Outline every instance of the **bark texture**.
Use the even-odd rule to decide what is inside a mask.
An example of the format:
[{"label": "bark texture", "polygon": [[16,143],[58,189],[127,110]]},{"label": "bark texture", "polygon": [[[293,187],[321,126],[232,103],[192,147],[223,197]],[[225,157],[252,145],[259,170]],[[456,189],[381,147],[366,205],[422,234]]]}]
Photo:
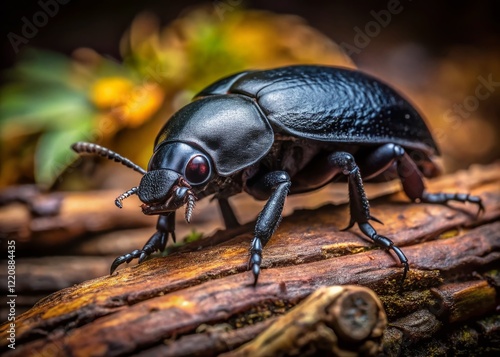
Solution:
[{"label": "bark texture", "polygon": [[[394,255],[381,250],[362,237],[357,227],[345,232],[339,231],[348,223],[348,211],[345,205],[326,205],[314,210],[299,210],[284,219],[263,253],[263,271],[255,288],[252,273],[247,271],[248,250],[253,228],[251,223],[232,231],[220,231],[209,237],[182,247],[167,257],[156,257],[138,265],[132,264],[110,276],[106,275],[60,290],[38,301],[34,307],[16,317],[16,350],[7,349],[7,324],[0,326],[0,353],[10,356],[50,355],[59,356],[156,356],[208,356],[226,353],[242,356],[260,346],[258,335],[264,331],[275,340],[287,335],[278,349],[282,355],[294,355],[297,345],[305,341],[304,346],[320,345],[332,330],[328,322],[321,324],[323,333],[310,334],[309,327],[291,332],[277,322],[278,318],[321,287],[339,285],[362,285],[373,290],[382,303],[389,323],[380,341],[383,354],[412,356],[498,353],[500,337],[499,295],[500,239],[500,163],[487,166],[478,166],[428,183],[429,192],[468,192],[482,197],[486,211],[476,218],[477,207],[453,202],[449,205],[411,204],[401,192],[371,200],[372,214],[383,221],[384,225],[376,225],[378,232],[392,239],[406,254],[410,263],[410,271],[401,294],[398,287],[403,270]],[[60,287],[83,277],[69,264],[67,281],[53,285]],[[354,337],[335,334],[340,347],[352,346]],[[48,262],[38,272],[42,277],[56,275]],[[352,355],[372,353],[372,349],[362,349],[360,341],[358,348],[348,348]],[[25,291],[37,292],[35,280],[23,281]],[[93,264],[99,272],[108,268],[96,261],[88,261],[87,270]],[[319,314],[312,325],[317,326],[325,314]],[[89,256],[75,260],[108,259]]]}]

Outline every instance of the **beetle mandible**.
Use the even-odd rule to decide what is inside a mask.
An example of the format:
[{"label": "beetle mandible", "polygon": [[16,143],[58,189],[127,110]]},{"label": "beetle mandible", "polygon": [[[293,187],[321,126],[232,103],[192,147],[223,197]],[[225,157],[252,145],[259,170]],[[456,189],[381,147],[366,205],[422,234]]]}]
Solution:
[{"label": "beetle mandible", "polygon": [[403,267],[403,282],[409,269],[407,257],[390,239],[377,233],[369,221],[381,222],[370,214],[369,203],[363,187],[363,181],[386,181],[400,177],[405,194],[413,201],[444,204],[450,201],[470,202],[478,205],[480,213],[484,208],[480,198],[469,194],[431,193],[426,191],[422,177],[435,177],[439,171],[432,160],[439,151],[422,117],[410,103],[388,85],[360,71],[326,66],[300,65],[260,71],[244,71],[219,80],[198,93],[192,102],[179,110],[168,120],[157,136],[147,172],[127,159],[101,146],[83,142],[75,143],[72,147],[77,153],[93,153],[119,162],[143,174],[140,184],[119,196],[114,203],[121,208],[122,200],[136,193],[141,201],[143,214],[159,215],[156,232],[141,249],[116,258],[111,266],[111,274],[121,264],[139,258],[139,263],[156,251],[165,249],[169,236],[175,241],[175,211],[185,205],[185,218],[189,223],[196,201],[211,195],[218,200],[225,225],[229,228],[239,225],[227,198],[244,191],[259,200],[267,200],[256,221],[254,236],[250,248],[249,268],[253,273],[255,285],[259,276],[263,249],[278,226],[287,195],[319,189],[338,177],[347,178],[349,194],[350,220],[346,230],[356,224],[362,232],[381,248],[394,251]]}]

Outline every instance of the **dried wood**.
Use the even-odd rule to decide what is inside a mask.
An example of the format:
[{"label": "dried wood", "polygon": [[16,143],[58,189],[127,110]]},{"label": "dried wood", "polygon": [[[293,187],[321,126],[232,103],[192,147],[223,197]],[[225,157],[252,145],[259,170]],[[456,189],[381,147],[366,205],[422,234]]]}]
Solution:
[{"label": "dried wood", "polygon": [[285,315],[280,317],[260,335],[240,348],[220,355],[226,357],[271,357],[280,355],[295,356],[334,356],[349,357],[355,355],[374,356],[382,351],[382,337],[387,324],[386,316],[381,303],[377,296],[369,289],[355,286],[333,286],[319,288],[298,305]]},{"label": "dried wood", "polygon": [[58,247],[90,233],[106,231],[112,229],[144,227],[155,223],[154,218],[145,216],[137,213],[137,206],[129,205],[120,210],[114,207],[114,200],[119,193],[115,191],[100,191],[84,193],[57,193],[33,195],[22,199],[16,204],[16,194],[20,189],[16,187],[14,194],[8,189],[0,194],[0,201],[4,201],[0,211],[0,237],[7,239],[12,239],[16,240],[17,249],[32,251],[44,247]]},{"label": "dried wood", "polygon": [[[398,293],[402,269],[394,256],[376,248],[355,229],[345,232],[338,231],[349,221],[346,206],[327,205],[315,210],[301,210],[286,218],[264,250],[263,270],[257,286],[253,286],[252,274],[246,270],[249,243],[252,236],[252,225],[245,226],[245,231],[219,232],[203,241],[188,245],[179,252],[120,269],[113,276],[105,276],[61,290],[43,299],[16,320],[17,350],[7,351],[5,333],[0,334],[0,351],[9,356],[28,356],[37,354],[86,356],[165,355],[216,355],[236,348],[268,328],[273,321],[322,286],[357,284],[372,288],[382,300],[390,325],[383,338],[384,351],[389,354],[415,356],[428,349],[455,351],[493,351],[498,337],[498,281],[494,272],[500,265],[500,163],[487,166],[480,166],[429,183],[429,191],[470,192],[483,198],[487,212],[476,218],[477,207],[452,203],[449,207],[443,205],[411,204],[399,193],[372,201],[372,213],[384,222],[385,226],[377,226],[379,233],[386,235],[402,248],[409,259],[411,269],[402,294]],[[470,340],[463,337],[462,331],[469,332]]]}]

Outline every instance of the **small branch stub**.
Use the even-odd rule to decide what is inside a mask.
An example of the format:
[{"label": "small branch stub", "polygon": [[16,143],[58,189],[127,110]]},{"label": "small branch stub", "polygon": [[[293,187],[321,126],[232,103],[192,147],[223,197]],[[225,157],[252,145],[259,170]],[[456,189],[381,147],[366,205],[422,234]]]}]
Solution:
[{"label": "small branch stub", "polygon": [[266,330],[250,342],[236,350],[222,356],[250,356],[254,357],[275,356],[310,356],[319,354],[323,356],[351,356],[355,355],[370,356],[377,355],[381,350],[382,335],[387,325],[387,318],[380,301],[373,291],[367,288],[356,286],[334,286],[320,288],[288,313],[280,318]]}]

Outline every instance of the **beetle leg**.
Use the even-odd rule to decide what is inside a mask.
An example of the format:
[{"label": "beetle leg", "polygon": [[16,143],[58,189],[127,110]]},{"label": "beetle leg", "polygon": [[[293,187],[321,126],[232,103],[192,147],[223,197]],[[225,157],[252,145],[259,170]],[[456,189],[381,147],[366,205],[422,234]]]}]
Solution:
[{"label": "beetle leg", "polygon": [[449,201],[469,202],[478,205],[478,214],[484,211],[484,207],[481,198],[477,196],[473,196],[469,194],[457,193],[430,193],[426,191],[423,181],[423,177],[419,169],[409,155],[405,153],[398,161],[398,174],[401,180],[406,195],[413,201],[431,203],[445,204]]},{"label": "beetle leg", "polygon": [[404,267],[402,282],[403,283],[409,269],[408,261],[401,249],[396,246],[389,238],[379,235],[368,221],[371,220],[379,221],[370,215],[369,202],[366,196],[360,171],[352,155],[346,152],[334,152],[329,157],[329,165],[333,168],[340,169],[344,175],[348,176],[350,215],[351,216],[349,225],[346,229],[351,228],[356,222],[362,232],[374,242],[378,246],[386,250],[393,250]]},{"label": "beetle leg", "polygon": [[405,150],[401,146],[390,143],[375,148],[361,158],[357,159],[363,178],[365,181],[373,178],[383,173],[386,181],[397,178],[397,174],[389,177],[389,172],[393,172],[390,170],[398,160],[405,154]]},{"label": "beetle leg", "polygon": [[257,282],[260,271],[260,267],[262,260],[262,250],[269,240],[279,224],[285,200],[291,185],[290,176],[284,171],[273,171],[262,176],[249,187],[250,190],[259,192],[270,196],[263,209],[258,216],[255,228],[255,236],[252,241],[250,251],[250,256],[248,268],[251,269],[254,276],[254,286]]},{"label": "beetle leg", "polygon": [[236,216],[235,215],[233,210],[227,198],[218,198],[218,201],[221,213],[223,217],[224,222],[226,229],[229,229],[239,227],[240,225]]},{"label": "beetle leg", "polygon": [[114,272],[118,266],[124,263],[128,263],[134,259],[138,258],[140,263],[144,261],[147,257],[156,251],[164,251],[170,234],[174,243],[176,241],[175,232],[175,211],[168,214],[159,216],[156,226],[157,230],[153,235],[146,243],[141,250],[137,249],[131,252],[116,258],[113,262],[110,269],[110,275]]},{"label": "beetle leg", "polygon": [[401,146],[394,144],[386,144],[377,148],[365,157],[365,159],[361,165],[364,179],[369,179],[382,173],[386,170],[391,167],[393,163],[397,163],[397,173],[402,183],[403,188],[407,196],[413,201],[444,204],[450,201],[468,202],[479,205],[479,213],[485,210],[480,197],[467,194],[455,193],[426,193],[423,176],[417,165]]}]

